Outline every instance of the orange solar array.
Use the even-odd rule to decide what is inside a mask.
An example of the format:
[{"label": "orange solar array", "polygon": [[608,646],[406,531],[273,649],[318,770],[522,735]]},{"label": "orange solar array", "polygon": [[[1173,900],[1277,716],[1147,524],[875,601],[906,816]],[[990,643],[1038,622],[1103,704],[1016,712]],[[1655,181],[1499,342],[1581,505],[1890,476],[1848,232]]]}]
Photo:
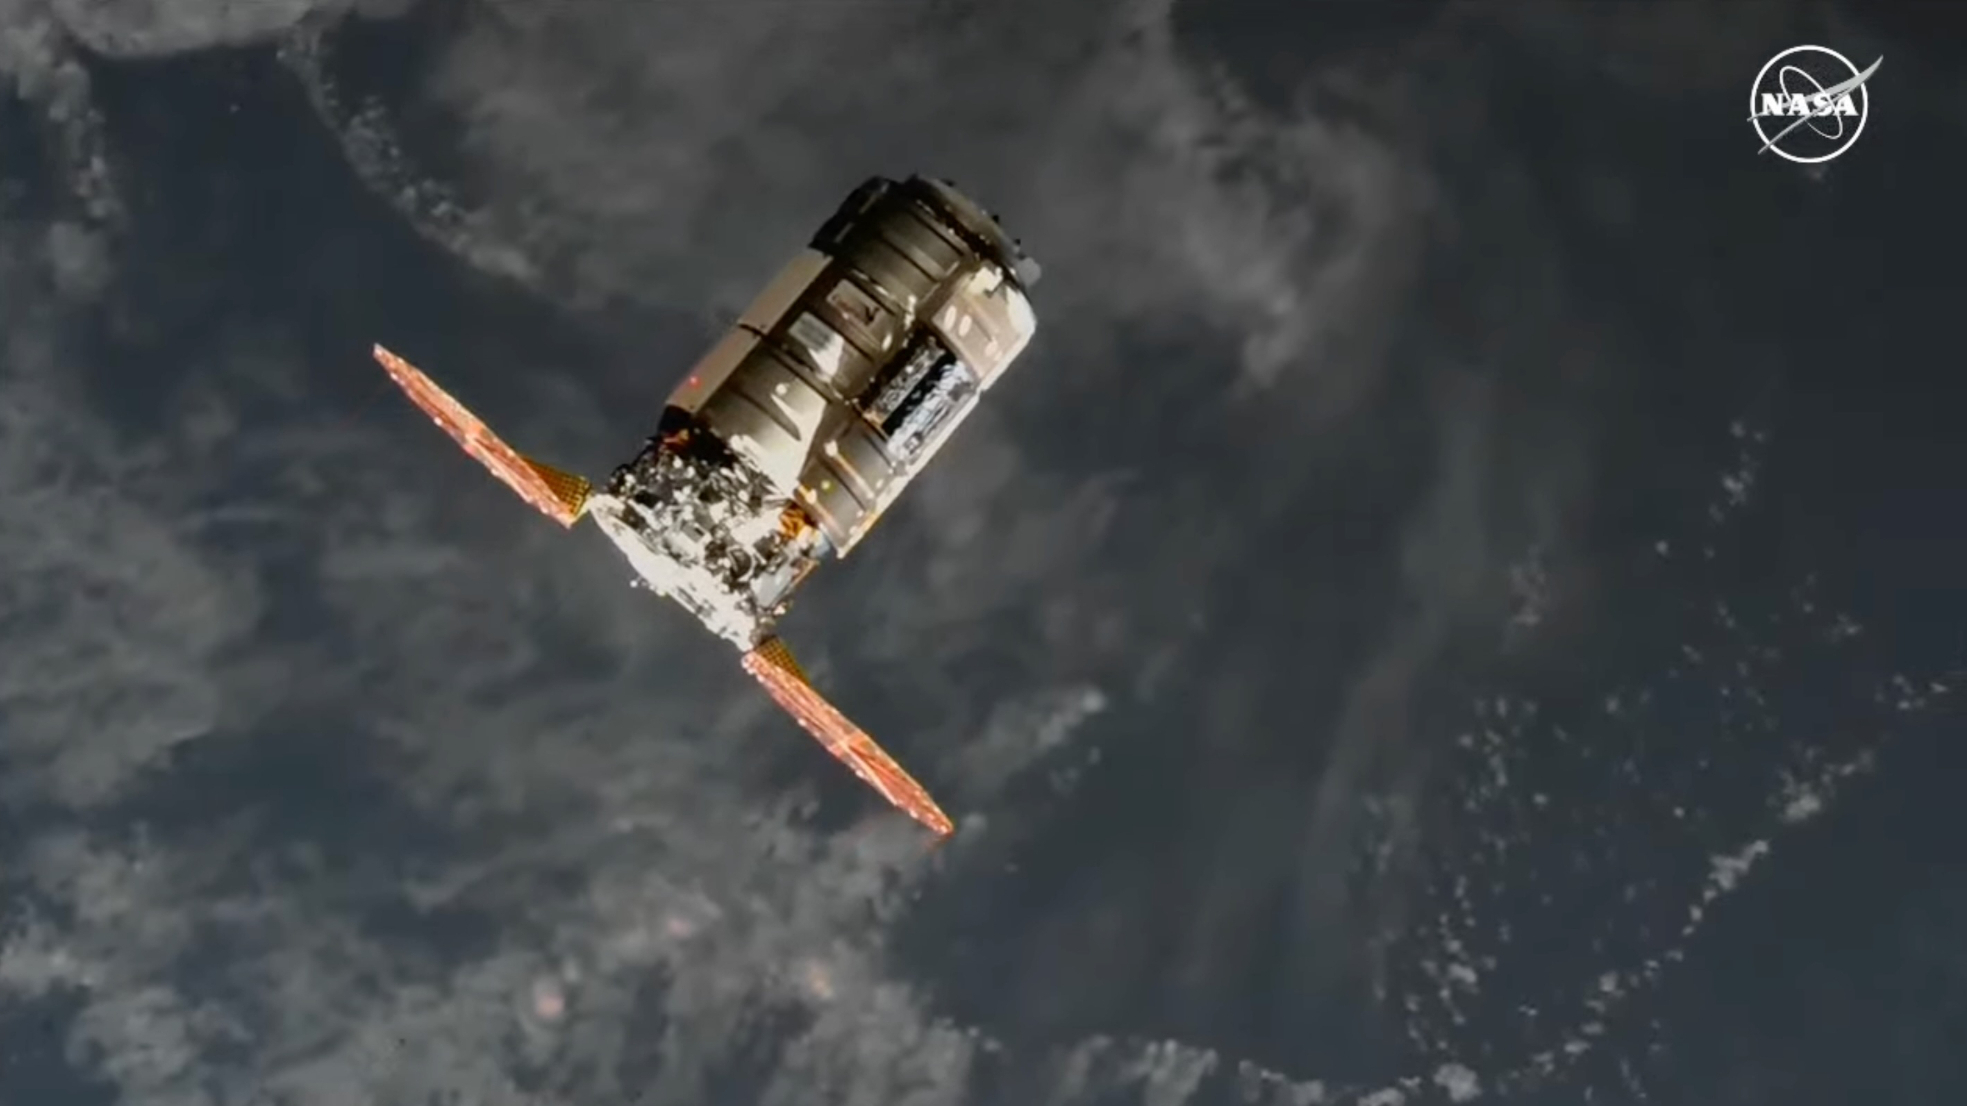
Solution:
[{"label": "orange solar array", "polygon": [[374,347],[373,356],[412,400],[473,457],[534,508],[568,528],[578,520],[589,491],[588,481],[526,459],[499,438],[487,425],[412,364],[378,344]]},{"label": "orange solar array", "polygon": [[772,637],[743,655],[743,668],[762,684],[774,701],[832,754],[895,806],[941,837],[953,833],[953,823],[919,783],[910,776],[884,749],[813,689],[781,641]]}]

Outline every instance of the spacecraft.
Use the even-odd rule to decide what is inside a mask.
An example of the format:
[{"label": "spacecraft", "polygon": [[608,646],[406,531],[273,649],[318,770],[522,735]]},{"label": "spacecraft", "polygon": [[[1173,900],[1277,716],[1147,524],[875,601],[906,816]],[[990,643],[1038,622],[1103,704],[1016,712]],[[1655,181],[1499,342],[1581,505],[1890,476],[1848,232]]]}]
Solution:
[{"label": "spacecraft", "polygon": [[876,177],[854,190],[797,256],[777,275],[669,395],[650,439],[601,486],[518,453],[414,365],[379,345],[373,355],[408,396],[470,454],[532,506],[567,528],[586,516],[616,545],[648,588],[673,600],[742,653],[742,666],[787,713],[867,784],[939,836],[952,832],[952,822],[918,782],[813,687],[775,630],[800,585],[828,558],[845,558],[932,458],[1034,336],[1036,320],[1026,294],[1039,269],[993,216],[946,181],[917,177],[900,181]]}]

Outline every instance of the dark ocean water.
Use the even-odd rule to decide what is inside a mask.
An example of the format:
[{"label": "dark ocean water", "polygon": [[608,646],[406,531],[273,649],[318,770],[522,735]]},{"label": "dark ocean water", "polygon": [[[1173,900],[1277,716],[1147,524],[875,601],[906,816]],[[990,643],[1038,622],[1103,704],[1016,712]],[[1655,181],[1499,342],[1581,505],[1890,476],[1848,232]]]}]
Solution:
[{"label": "dark ocean water", "polygon": [[[1107,546],[1116,606],[1201,611],[1151,700],[1123,697],[1085,726],[1104,757],[1061,799],[1042,776],[1019,782],[994,817],[1022,817],[1022,834],[926,883],[892,930],[892,956],[941,1016],[990,1034],[1008,1052],[978,1065],[976,1102],[1030,1102],[1048,1082],[1020,1058],[1096,1036],[1179,1041],[1301,1077],[1371,1088],[1452,1062],[1480,1072],[1492,1101],[1951,1103],[1967,1095],[1967,756],[1949,687],[1967,677],[1966,437],[1957,428],[1962,173],[1960,74],[1939,43],[1892,39],[1865,141],[1819,181],[1744,157],[1741,120],[1702,115],[1700,96],[1641,92],[1532,52],[1487,63],[1484,124],[1425,135],[1444,210],[1391,327],[1389,383],[1332,432],[1342,465],[1289,487],[1281,510],[1263,510],[1265,467],[1298,431],[1289,412],[1209,398],[1225,355],[1208,334],[1136,336],[1139,378],[1085,421],[1108,432],[1067,441],[1041,385],[1006,400],[1010,431],[1061,482],[1127,469],[1130,482]],[[270,48],[91,65],[131,216],[107,295],[65,321],[59,342],[88,406],[131,451],[178,433],[189,382],[218,380],[237,416],[240,463],[203,493],[218,503],[286,493],[283,473],[253,463],[252,438],[373,421],[424,434],[362,362],[378,337],[448,367],[483,411],[516,414],[557,395],[537,366],[594,366],[587,394],[612,425],[547,443],[591,470],[639,432],[630,405],[660,390],[703,333],[684,308],[562,310],[461,266],[365,189]],[[529,923],[481,902],[425,911],[390,891],[406,870],[471,854],[518,826],[445,820],[392,785],[404,754],[374,734],[361,685],[294,672],[283,704],[185,745],[141,787],[83,813],[25,800],[0,812],[0,880],[11,879],[13,845],[60,826],[195,853],[229,825],[253,826],[215,885],[248,887],[296,864],[317,908],[426,967],[487,956]],[[1426,622],[1399,584],[1404,528],[1457,456],[1432,411],[1491,404],[1474,499],[1503,518],[1532,519],[1554,455],[1579,465],[1582,522],[1495,617],[1433,629],[1399,696],[1361,701],[1354,690],[1392,628]],[[264,602],[243,645],[361,670],[360,640],[323,595],[308,535],[244,523],[203,536],[213,556],[248,566]],[[0,1002],[0,1103],[128,1103],[75,1029],[82,991]],[[1402,739],[1374,745],[1357,782],[1396,797],[1338,828],[1353,870],[1308,872],[1307,819],[1349,710]],[[1042,671],[1119,686],[1139,674],[1105,656],[1034,655],[1028,609],[966,634],[968,698],[1010,697]],[[365,29],[338,62],[388,102],[408,102],[432,23]],[[755,1101],[802,1014],[759,1011],[705,1088],[717,1104]],[[1194,49],[1241,64],[1259,91],[1290,76],[1250,30],[1261,14],[1197,4],[1184,12]],[[1244,519],[1241,563],[1178,592],[1140,551]],[[499,540],[500,491],[457,466],[404,476],[441,485],[436,512],[469,540]],[[22,220],[57,204],[19,106],[0,113],[0,155]],[[250,954],[213,935],[157,970],[182,992],[242,1003],[224,963]],[[841,695],[897,720],[939,703],[905,679],[838,665]],[[887,581],[860,565],[808,600],[802,615],[837,638]],[[640,660],[576,625],[535,627],[567,669],[634,670]],[[1697,932],[1675,937],[1722,857],[1758,842],[1768,856],[1707,904]],[[606,550],[580,542],[564,555],[516,554],[530,570],[619,575]],[[1784,820],[1784,778],[1838,783],[1822,815]],[[624,1016],[650,1041],[674,1020],[654,979]],[[1333,35],[1330,50],[1369,50],[1412,33],[1402,19]],[[405,138],[447,172],[440,120],[405,110]],[[21,882],[0,920],[65,909]],[[669,677],[730,692],[710,656]],[[1193,1101],[1237,1101],[1232,1059]],[[822,818],[857,809],[852,787],[827,783]],[[547,870],[531,890],[577,892],[580,872]],[[1436,985],[1450,961],[1480,975],[1465,993]],[[251,1038],[202,1062],[251,1068]],[[303,367],[258,386],[255,357]],[[1119,1084],[1069,1102],[1142,1101]],[[767,769],[796,780],[813,758]]]}]

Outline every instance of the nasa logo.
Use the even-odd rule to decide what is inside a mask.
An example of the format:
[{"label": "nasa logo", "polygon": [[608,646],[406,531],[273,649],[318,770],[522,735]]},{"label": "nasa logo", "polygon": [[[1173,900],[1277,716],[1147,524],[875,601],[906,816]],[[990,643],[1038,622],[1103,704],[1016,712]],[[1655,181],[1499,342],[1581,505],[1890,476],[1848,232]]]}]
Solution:
[{"label": "nasa logo", "polygon": [[1761,141],[1760,153],[1773,152],[1786,160],[1807,165],[1826,162],[1848,150],[1863,132],[1868,117],[1869,97],[1865,82],[1881,67],[1882,57],[1861,71],[1841,53],[1822,46],[1799,45],[1780,52],[1763,66],[1752,87],[1750,121]]}]

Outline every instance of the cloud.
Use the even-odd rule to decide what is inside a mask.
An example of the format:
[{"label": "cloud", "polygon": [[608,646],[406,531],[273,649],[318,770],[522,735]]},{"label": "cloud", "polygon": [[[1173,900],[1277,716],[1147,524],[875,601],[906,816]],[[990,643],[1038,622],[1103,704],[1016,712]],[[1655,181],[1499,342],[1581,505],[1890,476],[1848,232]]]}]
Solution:
[{"label": "cloud", "polygon": [[427,95],[462,127],[462,189],[484,197],[484,231],[534,261],[544,293],[579,303],[622,300],[734,309],[826,211],[826,202],[872,170],[950,175],[1000,210],[1054,273],[1041,303],[1070,349],[1076,335],[1104,336],[1117,324],[1172,328],[1199,319],[1237,337],[1246,373],[1262,383],[1307,360],[1316,343],[1383,299],[1401,272],[1421,180],[1377,134],[1307,116],[1279,120],[1256,109],[1221,75],[1182,56],[1165,3],[1105,0],[1066,12],[1031,2],[912,11],[858,4],[779,6],[736,23],[704,5],[588,6],[505,0],[481,7],[440,55]]},{"label": "cloud", "polygon": [[[248,423],[243,409],[306,388],[292,349],[230,334],[222,357],[187,375],[141,449],[121,445],[45,348],[116,275],[114,252],[57,234],[17,274],[24,286],[58,272],[76,302],[30,318],[44,293],[9,300],[16,421],[4,461],[9,503],[49,506],[11,535],[11,564],[40,565],[9,611],[60,596],[7,665],[10,711],[40,709],[6,737],[22,799],[54,797],[97,823],[191,782],[156,772],[246,771],[264,744],[332,766],[351,749],[369,821],[447,844],[338,852],[337,833],[248,796],[147,840],[112,831],[47,831],[28,880],[41,912],[15,918],[0,966],[15,993],[81,995],[70,1050],[139,1103],[214,1103],[271,1091],[308,1103],[414,1100],[440,1088],[492,1103],[563,1093],[697,1103],[754,1067],[764,1100],[966,1102],[990,1035],[953,1023],[889,948],[917,886],[1028,834],[993,809],[1031,764],[1057,768],[1062,741],[1089,711],[1100,667],[1029,681],[1081,648],[1124,659],[1141,644],[1113,573],[1096,564],[1129,480],[1045,474],[999,415],[980,421],[922,513],[867,563],[909,588],[852,647],[822,639],[818,668],[845,671],[828,653],[911,659],[924,682],[981,639],[951,629],[1013,613],[1044,587],[1043,645],[1024,658],[1022,686],[966,680],[938,695],[918,745],[944,748],[984,834],[928,859],[908,832],[872,816],[835,831],[810,822],[811,783],[787,790],[773,773],[790,743],[775,719],[675,621],[622,603],[616,577],[539,577],[544,537],[476,545],[480,525],[426,486],[404,484],[420,444],[369,426],[293,411]],[[1176,50],[1163,8],[1097,7],[1032,38],[1036,10],[970,12],[957,26],[848,4],[773,8],[774,20],[734,24],[696,6],[508,5],[484,9],[444,51],[428,94],[463,121],[464,190],[487,197],[467,227],[542,293],[576,305],[621,299],[715,309],[737,302],[864,166],[949,172],[998,205],[1045,257],[1058,340],[1027,372],[1065,374],[1081,389],[1131,370],[1115,333],[1203,326],[1232,338],[1225,360],[1244,382],[1335,411],[1372,390],[1372,361],[1315,372],[1320,342],[1370,322],[1370,305],[1399,281],[1411,171],[1366,133],[1268,120]],[[122,57],[261,40],[296,27],[311,5],[47,7],[35,80],[73,69],[70,43]],[[810,93],[815,77],[877,56],[872,91]],[[451,950],[385,934],[376,916],[475,938]],[[559,639],[614,654],[603,666],[575,670],[542,643]],[[1196,546],[1163,550],[1151,571],[1174,575],[1199,566]],[[542,1020],[531,997],[543,986],[564,997],[561,1015]],[[966,741],[991,703],[1001,707],[981,744]],[[282,629],[298,603],[311,610],[304,634]],[[1014,74],[1000,60],[1016,42],[1031,65]],[[83,84],[60,115],[94,112]],[[902,104],[899,118],[868,123],[874,103]],[[1094,583],[1096,607],[1070,595],[1074,578]]]},{"label": "cloud", "polygon": [[[143,299],[119,264],[116,212],[0,231],[6,386],[0,393],[0,561],[19,571],[0,592],[6,809],[34,828],[0,860],[22,893],[0,936],[0,996],[74,996],[71,1061],[117,1083],[127,1102],[201,1106],[282,1094],[299,1106],[407,1101],[886,1102],[1086,1101],[1115,1093],[1173,1106],[1232,1091],[1271,1104],[1508,1093],[1453,1014],[1424,1005],[1406,1028],[1449,1047],[1404,1081],[1261,1067],[1224,1026],[1247,1019],[1253,970],[1272,981],[1275,1021],[1296,1033],[1319,982],[1345,979],[1409,917],[1426,956],[1494,935],[1496,913],[1434,920],[1462,868],[1419,886],[1426,800],[1487,779],[1441,749],[1436,682],[1472,641],[1491,657],[1525,579],[1557,589],[1540,609],[1561,624],[1583,571],[1572,528],[1592,489],[1597,394],[1563,384],[1639,372],[1613,334],[1584,322],[1544,199],[1504,157],[1471,185],[1429,156],[1450,128],[1397,107],[1462,74],[1451,63],[1386,87],[1351,74],[1381,113],[1259,108],[1174,32],[1167,4],[763,5],[741,20],[714,5],[506,1],[469,7],[408,99],[367,105],[316,17],[347,7],[16,3],[2,65],[71,142],[56,175],[88,195],[103,134],[72,44],[125,56],[278,38],[363,173],[455,254],[606,331],[611,310],[665,325],[734,308],[866,171],[946,173],[992,203],[1046,264],[1043,341],[880,535],[804,599],[795,625],[819,674],[969,812],[965,834],[934,855],[805,747],[683,619],[628,594],[606,551],[567,542],[434,466],[447,447],[400,420],[338,408],[281,320],[238,320],[201,342],[144,436],[112,426],[64,342],[103,296]],[[580,380],[529,383],[522,353],[432,334],[433,372],[508,403],[513,437],[567,440],[619,416],[596,396],[665,385],[644,346],[609,346]],[[1449,271],[1474,319],[1450,335],[1423,279],[1445,235],[1468,234],[1482,279]],[[1090,840],[1103,852],[1058,886],[999,877]],[[1473,814],[1478,831],[1536,805],[1521,782]],[[967,989],[964,945],[1014,953]],[[455,150],[407,126],[434,113],[454,126]],[[1534,863],[1495,876],[1496,887],[1540,886]],[[1132,757],[1129,786],[1101,789],[1104,766]],[[1286,902],[1286,938],[1254,940]]]},{"label": "cloud", "polygon": [[[59,355],[65,320],[85,308],[49,294],[73,242],[8,225],[5,492],[10,508],[0,541],[12,570],[0,606],[9,644],[1,690],[9,803],[18,813],[55,800],[98,825],[144,795],[173,788],[174,750],[202,741],[220,758],[239,756],[241,733],[304,756],[312,741],[343,742],[417,767],[381,805],[409,804],[407,816],[486,834],[456,853],[355,856],[348,871],[326,858],[313,828],[263,838],[270,812],[246,794],[237,810],[162,834],[46,828],[8,863],[37,906],[12,913],[0,949],[0,982],[9,996],[81,995],[69,1053],[137,1102],[203,1105],[278,1093],[306,1103],[410,1101],[444,1090],[487,1102],[538,1102],[537,1081],[652,1101],[694,1101],[781,1018],[798,1028],[770,1069],[773,1101],[804,1101],[816,1085],[888,1101],[961,1101],[976,1034],[942,1022],[884,955],[884,928],[929,864],[914,833],[880,818],[839,835],[811,831],[745,761],[791,742],[735,677],[706,692],[644,663],[609,678],[571,674],[509,627],[570,617],[598,634],[651,613],[620,614],[614,579],[514,592],[515,607],[485,608],[510,564],[460,552],[439,531],[431,492],[404,488],[382,432],[297,422],[239,434],[240,380],[277,391],[293,368],[250,348],[185,388],[159,437],[131,440],[96,414]],[[295,639],[266,625],[267,606],[292,600],[263,561],[234,561],[228,527],[256,533],[245,554],[276,560],[298,554],[316,569],[329,616]],[[470,953],[392,941],[363,921],[378,911],[493,921],[498,936]],[[568,995],[566,1015],[547,1025],[529,1012],[529,995],[545,979]],[[293,725],[294,700],[333,712],[318,738]],[[632,1041],[635,1012],[655,1001],[668,1028]],[[1003,777],[1017,772],[1019,739],[1006,735],[990,764]],[[517,679],[537,692],[517,704],[498,689]],[[630,1059],[654,1054],[656,1074],[636,1077]]]},{"label": "cloud", "polygon": [[221,716],[220,690],[211,676],[213,657],[249,632],[258,603],[252,586],[226,580],[184,539],[181,520],[155,498],[170,488],[146,450],[117,442],[117,435],[78,403],[78,380],[65,367],[64,300],[50,300],[46,286],[86,295],[102,282],[100,247],[87,230],[55,222],[38,235],[25,226],[0,226],[7,259],[0,280],[11,302],[0,381],[0,494],[10,506],[0,527],[0,555],[10,567],[0,593],[0,625],[12,643],[0,682],[0,704],[12,766],[5,788],[16,801],[36,796],[85,807],[104,801],[179,743],[212,731]]},{"label": "cloud", "polygon": [[222,46],[247,45],[265,41],[308,19],[330,19],[348,13],[380,16],[399,15],[411,5],[407,0],[146,0],[10,0],[29,10],[40,8],[52,16],[64,33],[95,54],[113,58],[159,57]]}]

